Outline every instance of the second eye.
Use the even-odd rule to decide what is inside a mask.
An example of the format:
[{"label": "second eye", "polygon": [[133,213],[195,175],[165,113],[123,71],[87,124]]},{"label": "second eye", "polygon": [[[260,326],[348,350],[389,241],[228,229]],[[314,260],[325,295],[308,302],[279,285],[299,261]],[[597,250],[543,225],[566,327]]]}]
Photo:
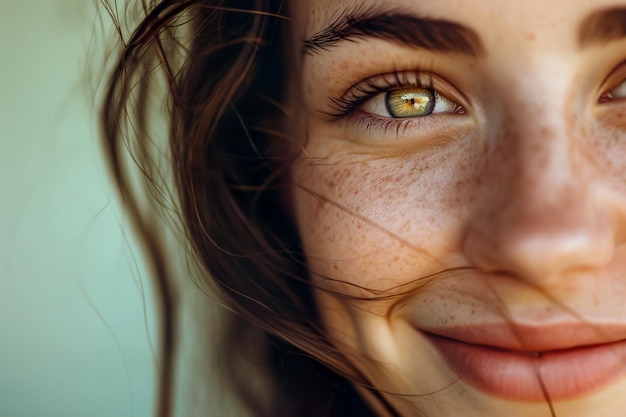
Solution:
[{"label": "second eye", "polygon": [[373,97],[362,105],[361,110],[367,113],[383,117],[398,118],[421,117],[437,113],[451,113],[458,112],[461,106],[442,96],[437,91],[427,88],[411,87],[398,89],[379,94]]}]

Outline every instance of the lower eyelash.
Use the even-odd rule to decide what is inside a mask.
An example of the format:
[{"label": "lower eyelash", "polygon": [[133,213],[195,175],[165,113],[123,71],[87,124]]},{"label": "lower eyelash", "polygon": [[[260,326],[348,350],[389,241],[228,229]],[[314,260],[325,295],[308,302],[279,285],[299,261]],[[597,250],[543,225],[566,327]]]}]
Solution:
[{"label": "lower eyelash", "polygon": [[366,132],[370,132],[374,130],[380,131],[386,134],[393,129],[395,130],[397,136],[403,134],[406,129],[413,121],[412,119],[403,119],[385,118],[361,112],[351,115],[355,118],[354,123],[356,124]]}]

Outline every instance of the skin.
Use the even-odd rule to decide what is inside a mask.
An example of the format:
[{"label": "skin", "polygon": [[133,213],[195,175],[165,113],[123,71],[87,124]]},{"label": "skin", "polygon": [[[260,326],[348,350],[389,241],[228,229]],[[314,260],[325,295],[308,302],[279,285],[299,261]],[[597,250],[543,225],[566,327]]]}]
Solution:
[{"label": "skin", "polygon": [[[537,327],[585,322],[591,327],[626,323],[625,282],[626,250],[626,104],[617,88],[626,77],[626,38],[580,48],[576,39],[579,26],[589,14],[606,7],[626,6],[626,2],[586,0],[532,0],[505,2],[498,0],[368,0],[367,5],[393,5],[405,13],[451,20],[476,31],[485,49],[480,57],[422,50],[379,39],[365,38],[302,56],[296,44],[294,66],[300,70],[291,87],[293,108],[299,109],[293,135],[303,138],[303,150],[292,171],[292,205],[311,271],[317,302],[324,326],[334,343],[362,370],[402,416],[622,416],[625,410],[626,378],[620,373],[609,383],[571,398],[552,400],[552,412],[547,401],[514,400],[487,393],[459,379],[425,337],[424,330],[439,326],[497,324]],[[330,97],[337,97],[361,80],[396,71],[422,71],[433,76],[433,87],[463,108],[461,113],[443,113],[402,121],[402,128],[365,125],[363,108],[349,116],[332,119],[323,113],[332,110]],[[292,7],[295,37],[305,40],[358,1],[297,0]],[[381,407],[363,390],[375,409],[385,416]],[[602,101],[603,93],[617,92],[612,100]]]}]

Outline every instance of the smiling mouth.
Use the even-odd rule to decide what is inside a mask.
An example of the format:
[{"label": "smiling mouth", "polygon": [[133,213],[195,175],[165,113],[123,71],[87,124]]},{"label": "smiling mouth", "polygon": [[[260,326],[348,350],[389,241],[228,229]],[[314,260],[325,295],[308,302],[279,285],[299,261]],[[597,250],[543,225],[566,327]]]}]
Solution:
[{"label": "smiling mouth", "polygon": [[425,336],[437,350],[451,370],[464,382],[485,393],[505,399],[535,402],[538,401],[571,399],[587,395],[604,387],[626,374],[626,340],[541,350],[518,350],[490,344],[488,340],[480,344],[424,331]]}]

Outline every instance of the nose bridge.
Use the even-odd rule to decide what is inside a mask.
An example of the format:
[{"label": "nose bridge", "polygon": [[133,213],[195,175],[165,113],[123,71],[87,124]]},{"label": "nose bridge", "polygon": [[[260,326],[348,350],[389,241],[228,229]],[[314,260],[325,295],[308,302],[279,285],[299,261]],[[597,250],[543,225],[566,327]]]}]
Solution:
[{"label": "nose bridge", "polygon": [[[506,117],[509,121],[504,128],[503,140],[496,144],[497,152],[502,155],[502,160],[507,166],[499,177],[503,183],[498,188],[504,203],[511,203],[508,209],[525,216],[537,211],[537,215],[542,214],[549,215],[556,211],[564,212],[567,206],[571,209],[580,208],[588,193],[589,176],[585,175],[586,166],[580,155],[579,143],[576,143],[575,127],[564,124],[565,110],[555,103],[551,104],[555,107],[549,108],[544,105],[535,107],[531,110],[520,111],[519,105],[511,111],[514,115]],[[555,116],[560,113],[560,117]]]},{"label": "nose bridge", "polygon": [[488,185],[483,191],[483,202],[469,224],[465,244],[466,254],[472,263],[483,269],[504,272],[545,285],[557,278],[575,270],[597,267],[612,257],[612,239],[607,217],[594,194],[590,172],[584,157],[582,148],[584,141],[575,125],[567,124],[568,112],[573,112],[564,82],[552,77],[552,85],[538,74],[533,75],[526,73],[526,82],[513,83],[518,87],[509,89],[509,95],[504,98],[502,125],[493,146],[492,160],[484,173]]},{"label": "nose bridge", "polygon": [[[574,165],[581,163],[575,161],[577,154],[576,127],[566,120],[576,120],[567,113],[573,114],[573,100],[569,98],[567,79],[571,79],[562,63],[548,57],[534,60],[542,64],[533,65],[529,59],[517,66],[517,78],[501,80],[498,90],[502,92],[502,124],[494,148],[500,159],[508,165],[508,172],[503,172],[502,179],[509,182],[505,188],[510,190],[512,185],[517,193],[540,193],[544,188],[553,190],[542,197],[565,198],[565,193],[554,193],[555,189],[566,188],[574,179]],[[527,199],[517,194],[526,204],[535,202],[539,204],[542,200]]]},{"label": "nose bridge", "polygon": [[589,176],[585,174],[585,164],[579,156],[582,138],[577,138],[577,127],[567,123],[568,113],[574,110],[567,105],[573,100],[568,100],[567,87],[563,81],[567,76],[557,77],[554,69],[539,68],[528,66],[518,80],[508,82],[511,88],[503,90],[509,93],[503,97],[503,122],[494,147],[497,162],[493,168],[494,172],[486,173],[495,180],[490,198],[499,206],[497,218],[518,232],[530,234],[533,228],[537,228],[536,234],[545,234],[547,227],[575,214],[581,215],[586,205],[589,192]]}]

